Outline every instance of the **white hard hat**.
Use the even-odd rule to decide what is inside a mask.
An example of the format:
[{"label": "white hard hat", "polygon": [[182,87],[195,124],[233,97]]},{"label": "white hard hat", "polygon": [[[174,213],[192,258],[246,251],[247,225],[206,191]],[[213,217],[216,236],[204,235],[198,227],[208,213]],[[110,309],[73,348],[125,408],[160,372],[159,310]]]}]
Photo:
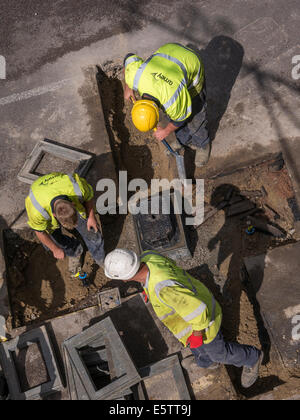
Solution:
[{"label": "white hard hat", "polygon": [[140,260],[136,253],[132,251],[124,249],[116,249],[105,256],[104,267],[105,274],[108,278],[122,280],[128,280],[132,278],[138,271],[140,266]]}]

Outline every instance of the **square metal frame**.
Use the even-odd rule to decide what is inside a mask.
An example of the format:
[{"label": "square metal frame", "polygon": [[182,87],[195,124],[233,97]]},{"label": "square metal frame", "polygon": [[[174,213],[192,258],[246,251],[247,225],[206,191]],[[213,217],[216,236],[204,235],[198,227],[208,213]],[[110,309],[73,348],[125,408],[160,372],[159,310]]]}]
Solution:
[{"label": "square metal frame", "polygon": [[[180,241],[175,245],[168,248],[162,249],[157,249],[156,251],[165,256],[175,260],[185,258],[191,258],[191,253],[189,249],[184,228],[184,226],[181,215],[174,213],[175,219],[179,229]],[[137,240],[140,253],[144,252],[150,248],[143,249],[139,232],[139,230],[135,215],[132,215],[132,218],[134,226],[135,233]],[[170,194],[170,201],[174,209],[175,207],[176,193],[172,192]],[[144,198],[140,201],[150,201],[152,197],[150,196],[146,198]]]},{"label": "square metal frame", "polygon": [[65,160],[73,162],[78,162],[78,166],[75,172],[80,176],[84,177],[87,173],[94,159],[94,154],[77,150],[69,146],[59,144],[59,143],[45,139],[36,144],[30,155],[26,160],[22,168],[17,177],[18,177],[19,181],[26,183],[31,184],[37,179],[41,176],[34,173],[34,172],[46,153],[47,153]]},{"label": "square metal frame", "polygon": [[[65,341],[63,345],[67,351],[70,361],[70,365],[73,371],[75,370],[76,374],[73,378],[77,389],[76,378],[80,379],[87,395],[92,400],[99,400],[112,399],[122,394],[123,391],[138,383],[141,379],[139,374],[110,318],[108,317],[85,330],[81,333]],[[94,386],[93,382],[88,370],[79,354],[78,349],[91,343],[103,336],[103,342],[110,355],[108,362],[110,372],[115,372],[116,378],[109,384],[98,390]],[[123,373],[125,367],[126,373]]]},{"label": "square metal frame", "polygon": [[[13,400],[18,400],[37,399],[41,395],[47,395],[62,389],[63,385],[61,379],[53,349],[46,330],[44,326],[43,326],[27,332],[13,339],[0,344],[0,358],[3,370],[8,384],[10,395]],[[39,343],[50,380],[24,392],[21,389],[20,382],[12,354],[17,349],[21,349],[33,343]]]},{"label": "square metal frame", "polygon": [[[167,371],[171,370],[173,374],[179,395],[179,400],[190,400],[191,398],[189,393],[181,366],[177,355],[173,355],[153,364],[144,367],[139,369],[140,374],[143,382],[149,378],[153,377]],[[145,385],[143,392],[146,394]],[[148,395],[145,395],[145,399],[147,399]]]},{"label": "square metal frame", "polygon": [[117,288],[105,289],[97,294],[98,302],[99,307],[101,311],[105,312],[120,306],[121,304],[121,298],[118,286]]}]

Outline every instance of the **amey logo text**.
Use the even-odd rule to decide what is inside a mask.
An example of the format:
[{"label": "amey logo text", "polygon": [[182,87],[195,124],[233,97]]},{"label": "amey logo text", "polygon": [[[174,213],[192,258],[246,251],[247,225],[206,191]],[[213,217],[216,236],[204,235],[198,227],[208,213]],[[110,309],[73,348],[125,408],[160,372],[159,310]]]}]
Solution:
[{"label": "amey logo text", "polygon": [[161,73],[151,73],[151,74],[154,78],[155,79],[157,80],[159,78],[166,82],[167,83],[171,86],[173,85],[173,81],[172,81],[165,76]]}]

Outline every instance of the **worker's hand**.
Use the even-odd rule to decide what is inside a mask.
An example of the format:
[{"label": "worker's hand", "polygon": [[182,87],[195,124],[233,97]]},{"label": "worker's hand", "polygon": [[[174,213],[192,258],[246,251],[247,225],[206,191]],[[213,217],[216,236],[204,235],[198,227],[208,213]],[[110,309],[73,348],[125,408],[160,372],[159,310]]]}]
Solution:
[{"label": "worker's hand", "polygon": [[164,140],[167,136],[165,129],[161,128],[163,127],[157,126],[156,130],[154,132],[154,137],[159,141],[160,141]]},{"label": "worker's hand", "polygon": [[126,85],[125,84],[124,99],[127,100],[132,100],[133,104],[136,100],[133,89],[131,89]]},{"label": "worker's hand", "polygon": [[87,228],[89,232],[92,228],[94,232],[98,232],[99,228],[98,230],[98,225],[95,217],[94,214],[91,214],[87,220]]},{"label": "worker's hand", "polygon": [[190,337],[187,340],[187,346],[188,344],[190,348],[197,348],[203,345],[203,336],[201,335],[194,335],[194,333],[192,333]]},{"label": "worker's hand", "polygon": [[64,250],[58,247],[56,248],[51,252],[53,252],[53,256],[57,259],[64,259],[65,255]]}]

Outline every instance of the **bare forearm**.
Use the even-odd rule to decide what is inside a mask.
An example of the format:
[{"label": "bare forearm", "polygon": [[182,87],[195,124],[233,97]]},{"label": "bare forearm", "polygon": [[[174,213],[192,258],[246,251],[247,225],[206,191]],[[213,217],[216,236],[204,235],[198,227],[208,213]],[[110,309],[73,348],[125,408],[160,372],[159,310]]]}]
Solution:
[{"label": "bare forearm", "polygon": [[37,237],[40,241],[43,244],[49,249],[53,252],[56,250],[57,250],[58,246],[55,244],[51,238],[48,233],[35,231],[35,233]]},{"label": "bare forearm", "polygon": [[87,218],[95,216],[94,209],[94,200],[92,199],[90,200],[85,202],[84,205],[86,210],[87,216]]},{"label": "bare forearm", "polygon": [[178,127],[171,123],[167,123],[169,124],[164,128],[158,126],[155,132],[154,133],[155,138],[160,141],[164,140],[169,135],[175,131]]},{"label": "bare forearm", "polygon": [[168,123],[168,124],[165,128],[167,135],[168,135],[174,132],[179,127],[177,127],[172,123]]},{"label": "bare forearm", "polygon": [[85,206],[87,214],[87,226],[88,230],[91,230],[91,228],[96,232],[98,232],[99,228],[95,215],[94,208],[94,200],[92,199],[86,202],[85,201]]}]

